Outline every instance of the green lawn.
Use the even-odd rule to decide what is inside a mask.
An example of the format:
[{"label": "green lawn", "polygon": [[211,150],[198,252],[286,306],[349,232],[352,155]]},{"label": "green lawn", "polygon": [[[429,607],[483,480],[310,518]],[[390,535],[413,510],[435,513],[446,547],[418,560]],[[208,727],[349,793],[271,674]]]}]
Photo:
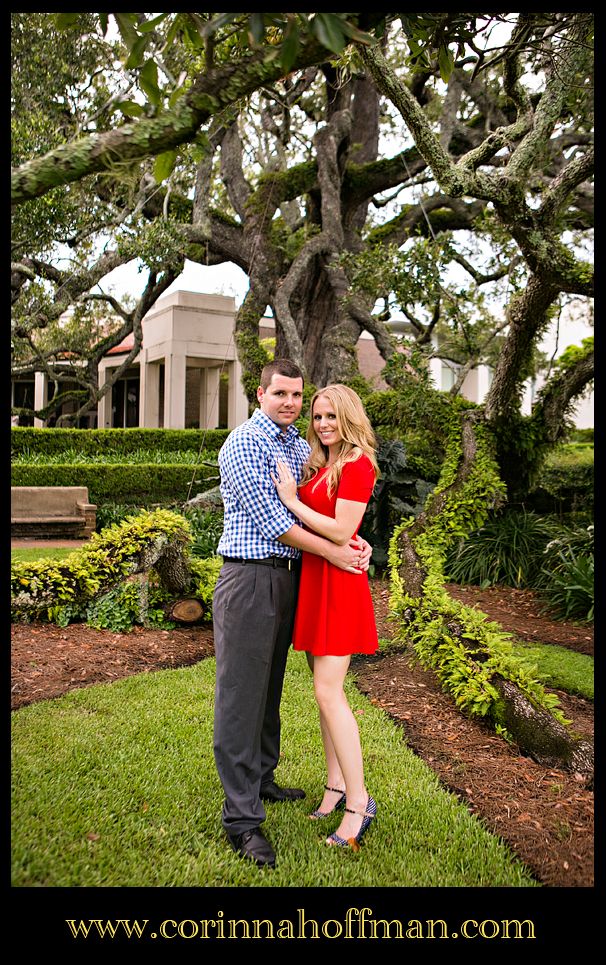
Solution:
[{"label": "green lawn", "polygon": [[39,547],[16,548],[11,550],[11,562],[30,562],[45,559],[61,559],[66,557],[81,547],[78,545],[73,548],[64,548],[43,546]]},{"label": "green lawn", "polygon": [[546,686],[568,692],[592,701],[594,697],[594,658],[571,650],[565,647],[548,644],[538,644],[516,641],[514,647],[517,656],[536,668],[535,674]]},{"label": "green lawn", "polygon": [[500,839],[489,833],[454,796],[442,789],[435,774],[405,746],[400,730],[349,683],[349,695],[360,726],[365,755],[367,784],[380,809],[359,853],[326,848],[323,837],[338,824],[339,816],[321,824],[310,821],[306,814],[319,802],[324,778],[315,703],[304,656],[293,652],[289,659],[283,704],[283,757],[276,779],[307,789],[308,799],[285,805],[269,805],[265,829],[278,851],[277,868],[261,870],[237,857],[228,846],[220,825],[221,790],[212,755],[212,708],[215,664],[210,658],[193,667],[138,675],[112,683],[74,691],[60,699],[34,704],[13,713],[13,886],[20,887],[264,886],[273,887],[537,887],[530,874]]}]

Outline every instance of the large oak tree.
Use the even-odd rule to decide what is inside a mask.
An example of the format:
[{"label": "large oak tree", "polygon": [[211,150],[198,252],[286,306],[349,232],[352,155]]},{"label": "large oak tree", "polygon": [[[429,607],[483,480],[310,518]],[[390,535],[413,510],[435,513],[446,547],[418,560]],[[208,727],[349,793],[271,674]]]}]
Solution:
[{"label": "large oak tree", "polygon": [[[408,318],[419,354],[440,353],[461,367],[452,394],[459,392],[465,372],[487,360],[495,371],[486,402],[459,426],[436,497],[414,524],[398,534],[398,576],[405,589],[405,618],[425,628],[446,612],[431,590],[438,578],[422,539],[469,501],[470,479],[476,507],[469,518],[477,526],[484,505],[502,492],[489,471],[482,482],[486,435],[493,440],[509,495],[526,489],[544,451],[561,437],[570,406],[593,378],[593,349],[573,353],[548,381],[528,420],[520,417],[520,391],[536,360],[536,347],[553,314],[571,297],[588,305],[594,290],[590,248],[593,223],[592,18],[587,12],[491,14],[160,14],[115,14],[115,32],[107,15],[13,15],[14,164],[13,335],[16,372],[44,370],[59,382],[66,374],[56,363],[71,353],[83,413],[98,400],[97,365],[104,352],[134,331],[134,348],[114,377],[118,377],[140,348],[143,316],[189,260],[208,265],[233,262],[249,276],[249,290],[236,318],[235,336],[250,401],[267,354],[259,342],[259,324],[269,307],[276,321],[276,352],[296,360],[315,385],[357,376],[356,342],[364,329],[372,335],[395,383],[415,380],[414,366],[398,365],[397,346],[385,323],[395,305]],[[100,297],[115,320],[85,346],[62,342],[58,320],[68,307],[84,308]],[[126,306],[97,287],[110,270],[135,258],[145,267],[146,283],[134,306]],[[477,663],[482,646],[467,626],[444,616],[447,631]],[[530,711],[507,682],[507,727],[527,726]],[[68,270],[57,265],[57,243],[73,252]],[[454,264],[469,281],[451,280]],[[552,726],[541,716],[538,731]]]},{"label": "large oak tree", "polygon": [[[420,344],[430,346],[433,327],[450,324],[449,338],[442,336],[443,354],[462,366],[457,389],[471,366],[494,359],[495,376],[485,412],[491,420],[515,407],[537,341],[562,293],[588,297],[592,292],[591,265],[571,254],[570,232],[586,233],[592,224],[591,190],[590,19],[587,15],[451,16],[411,15],[384,27],[380,41],[354,26],[374,27],[368,15],[166,15],[118,15],[119,39],[109,43],[92,15],[64,15],[59,49],[47,54],[46,36],[56,17],[15,15],[15,159],[12,194],[17,208],[12,275],[19,371],[51,366],[62,346],[37,336],[71,305],[91,302],[96,286],[111,269],[139,256],[148,269],[148,282],[135,308],[107,302],[120,324],[92,346],[78,376],[86,393],[83,408],[96,404],[96,365],[104,352],[134,330],[136,343],[124,365],[129,365],[141,344],[141,317],[178,274],[186,258],[206,264],[234,262],[248,274],[251,286],[236,319],[236,338],[251,402],[265,355],[258,341],[259,322],[270,307],[276,320],[277,352],[297,360],[313,383],[350,379],[357,373],[356,343],[362,330],[369,330],[385,360],[395,348],[384,322],[390,311],[372,313],[379,296],[402,307]],[[499,310],[484,311],[483,326],[469,292],[449,289],[443,273],[455,260],[467,270],[474,291],[505,277]],[[591,371],[585,360],[582,374],[551,400],[549,430],[555,439],[565,407]],[[489,243],[493,264],[487,270],[465,255],[468,233]],[[502,20],[506,42],[496,55],[482,51],[482,33]],[[75,254],[67,272],[54,266],[52,241],[66,243]],[[32,116],[45,119],[36,141],[22,135]],[[426,236],[434,243],[433,279],[427,268]],[[43,247],[31,230],[43,212]],[[520,78],[525,70],[533,80],[532,90]],[[138,83],[146,102],[131,96]],[[36,82],[44,65],[48,83]],[[388,116],[391,103],[402,119]]]}]

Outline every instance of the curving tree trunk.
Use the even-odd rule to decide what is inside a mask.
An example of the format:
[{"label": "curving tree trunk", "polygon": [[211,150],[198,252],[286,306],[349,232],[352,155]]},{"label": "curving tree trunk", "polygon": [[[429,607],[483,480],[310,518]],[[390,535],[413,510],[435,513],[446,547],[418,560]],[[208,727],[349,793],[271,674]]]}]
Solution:
[{"label": "curving tree trunk", "polygon": [[573,735],[551,710],[540,685],[521,671],[503,634],[482,614],[451,599],[443,590],[442,562],[450,543],[480,525],[489,505],[502,500],[503,490],[490,450],[490,436],[478,410],[463,417],[462,426],[453,431],[442,477],[428,501],[426,509],[411,523],[405,523],[394,532],[391,551],[392,573],[392,601],[421,662],[435,671],[443,686],[455,699],[464,712],[488,717],[494,725],[504,729],[521,751],[545,766],[557,766],[593,775],[593,745]]}]

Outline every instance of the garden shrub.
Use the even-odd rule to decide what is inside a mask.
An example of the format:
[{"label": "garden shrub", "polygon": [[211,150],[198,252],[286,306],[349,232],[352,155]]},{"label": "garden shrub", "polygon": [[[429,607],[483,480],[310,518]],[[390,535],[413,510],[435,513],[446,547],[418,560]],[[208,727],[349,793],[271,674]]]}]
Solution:
[{"label": "garden shrub", "polygon": [[141,513],[147,511],[146,507],[128,503],[121,503],[111,500],[97,504],[96,517],[96,531],[100,533],[103,530],[117,523],[120,523]]},{"label": "garden shrub", "polygon": [[165,464],[186,465],[191,467],[208,464],[217,467],[217,455],[215,451],[205,449],[200,452],[192,450],[174,450],[170,451],[136,448],[125,454],[108,450],[101,453],[86,453],[74,448],[68,448],[55,453],[41,453],[31,450],[25,450],[12,458],[13,464],[30,466],[41,465],[98,465],[127,463],[131,465],[144,464]]},{"label": "garden shrub", "polygon": [[217,556],[205,558],[193,558],[189,561],[192,575],[191,594],[203,602],[205,614],[205,619],[210,619],[212,615],[212,605],[214,590],[223,562],[222,558]]},{"label": "garden shrub", "polygon": [[[216,485],[218,471],[215,467],[198,466],[194,468],[190,465],[160,464],[89,464],[72,465],[12,465],[11,470],[11,486],[87,486],[90,503],[99,504],[108,500],[122,502],[142,503],[147,505],[169,501],[182,502],[190,496]],[[193,476],[194,482],[190,493]]]},{"label": "garden shrub", "polygon": [[168,429],[134,428],[103,429],[47,428],[15,427],[11,429],[11,450],[14,457],[30,451],[51,454],[73,448],[91,455],[107,453],[109,451],[126,455],[136,449],[147,449],[166,452],[185,450],[198,452],[203,448],[218,453],[230,430]]},{"label": "garden shrub", "polygon": [[69,621],[80,616],[93,600],[145,566],[145,559],[154,560],[162,549],[170,544],[186,546],[190,539],[188,522],[181,516],[166,510],[145,513],[93,535],[90,541],[65,558],[13,564],[11,568],[11,611],[14,620],[47,619],[54,621],[58,618]]},{"label": "garden shrub", "polygon": [[[474,428],[477,450],[466,475],[457,482],[462,456],[462,432],[453,433],[439,482],[426,501],[424,526],[415,533],[416,519],[405,520],[395,529],[390,545],[391,607],[399,623],[397,637],[411,644],[421,663],[435,672],[444,690],[452,696],[460,709],[469,715],[490,718],[498,733],[508,738],[502,700],[493,680],[497,676],[513,683],[532,704],[544,708],[560,722],[564,722],[556,696],[549,694],[514,654],[509,635],[482,613],[451,598],[444,589],[443,563],[446,554],[454,542],[481,527],[487,517],[489,501],[497,502],[503,499],[504,487],[498,473],[485,427],[477,424]],[[412,565],[408,555],[411,551],[416,557],[415,569],[423,574],[422,592],[419,596],[407,593],[400,571],[406,554],[408,570]],[[444,502],[441,511],[432,516],[431,510],[436,500]],[[406,532],[410,528],[413,534],[406,543]]]},{"label": "garden shrub", "polygon": [[573,443],[583,443],[594,446],[594,428],[593,427],[580,429],[575,428],[571,430],[568,436],[569,441]]},{"label": "garden shrub", "polygon": [[394,528],[403,517],[411,515],[416,516],[422,509],[426,498],[433,486],[408,468],[407,452],[403,443],[399,440],[381,440],[377,452],[377,459],[380,471],[380,476],[376,483],[360,528],[360,533],[373,547],[372,564],[380,570],[384,570],[388,562],[389,539]]},{"label": "garden shrub", "polygon": [[187,508],[183,512],[189,523],[192,536],[191,551],[192,557],[205,558],[215,556],[218,544],[223,531],[223,525],[224,521],[223,512],[196,508]]},{"label": "garden shrub", "polygon": [[535,488],[530,492],[526,501],[527,505],[539,512],[555,512],[560,514],[577,513],[592,513],[594,505],[594,457],[593,446],[564,445],[549,454],[541,470]]},{"label": "garden shrub", "polygon": [[594,526],[590,525],[584,529],[576,528],[562,529],[560,536],[549,543],[544,552],[544,563],[536,583],[539,590],[548,602],[550,608],[558,617],[589,622],[594,618]]},{"label": "garden shrub", "polygon": [[[156,626],[169,630],[179,625],[167,617],[167,608],[175,597],[159,584],[156,574],[152,572],[137,579],[132,579],[124,584],[114,587],[87,606],[83,616],[88,624],[96,628],[126,633],[132,630],[135,624],[141,624],[147,627]],[[212,605],[214,590],[222,562],[220,557],[211,557],[204,560],[190,559],[191,580],[189,594],[203,604],[203,620],[208,623],[212,618]]]},{"label": "garden shrub", "polygon": [[83,614],[87,624],[98,629],[107,629],[113,632],[130,632],[136,623],[147,626],[158,625],[165,629],[174,628],[176,624],[166,619],[164,607],[171,599],[171,595],[165,590],[156,586],[149,586],[146,577],[142,579],[132,579],[125,583],[114,587],[87,606]]},{"label": "garden shrub", "polygon": [[[134,577],[143,556],[153,547],[172,541],[184,546],[186,553],[190,534],[188,521],[179,514],[165,510],[143,511],[94,535],[90,542],[62,560],[43,560],[30,563],[15,563],[12,568],[12,616],[15,621],[44,620],[65,626],[74,621],[85,620],[93,627],[126,633],[137,623],[162,626],[167,628],[176,626],[166,616],[166,608],[176,597],[163,584],[154,568]],[[222,561],[218,556],[204,559],[188,558],[190,577],[189,593],[201,601],[204,607],[204,621],[212,618],[212,596]]]}]

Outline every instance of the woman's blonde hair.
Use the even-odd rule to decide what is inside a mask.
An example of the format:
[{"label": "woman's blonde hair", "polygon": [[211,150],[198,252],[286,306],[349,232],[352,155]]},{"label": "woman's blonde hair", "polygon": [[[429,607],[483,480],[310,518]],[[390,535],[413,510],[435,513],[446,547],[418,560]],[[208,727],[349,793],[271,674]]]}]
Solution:
[{"label": "woman's blonde hair", "polygon": [[356,460],[364,454],[369,458],[374,468],[376,481],[379,474],[376,453],[377,444],[374,432],[357,393],[344,384],[331,384],[317,391],[311,400],[310,421],[307,433],[307,440],[312,450],[304,467],[300,486],[304,485],[316,476],[321,468],[327,465],[328,449],[321,441],[313,427],[314,406],[320,395],[327,398],[335,413],[337,429],[342,437],[337,458],[326,477],[329,496],[336,490],[345,464]]}]

